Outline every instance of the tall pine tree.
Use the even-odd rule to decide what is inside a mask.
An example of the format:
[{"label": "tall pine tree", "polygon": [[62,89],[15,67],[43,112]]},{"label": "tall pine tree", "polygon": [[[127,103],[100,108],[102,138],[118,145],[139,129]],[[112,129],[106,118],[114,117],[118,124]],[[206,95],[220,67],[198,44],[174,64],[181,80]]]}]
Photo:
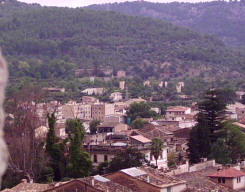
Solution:
[{"label": "tall pine tree", "polygon": [[223,128],[223,122],[225,119],[225,113],[226,105],[224,101],[223,97],[220,96],[220,90],[211,90],[207,91],[203,101],[198,104],[199,112],[197,116],[197,125],[191,130],[189,142],[188,144],[189,148],[189,158],[191,163],[196,163],[200,161],[200,158],[206,158],[210,157],[211,150],[211,146],[216,143],[216,142],[219,137],[223,137],[225,132]]},{"label": "tall pine tree", "polygon": [[224,101],[224,99],[220,94],[220,90],[216,89],[218,90],[213,90],[207,91],[204,100],[200,103],[199,104],[199,114],[202,114],[200,119],[199,117],[198,122],[198,124],[202,124],[205,123],[204,127],[205,126],[209,128],[210,133],[210,140],[212,144],[215,143],[218,137],[222,136],[223,130],[223,122],[225,119],[225,115],[226,105]]}]

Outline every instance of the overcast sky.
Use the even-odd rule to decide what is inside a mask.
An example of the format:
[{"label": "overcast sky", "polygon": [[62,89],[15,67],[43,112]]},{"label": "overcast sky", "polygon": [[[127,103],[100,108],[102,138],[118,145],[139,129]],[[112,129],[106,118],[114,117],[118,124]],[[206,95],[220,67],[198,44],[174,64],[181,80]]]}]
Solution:
[{"label": "overcast sky", "polygon": [[[20,0],[18,1],[29,3],[38,3],[42,5],[52,6],[71,7],[80,7],[89,5],[94,4],[99,4],[108,3],[119,2],[134,1],[136,0]],[[194,3],[197,2],[210,1],[214,1],[212,0],[148,0],[146,1],[153,2],[159,2],[163,3],[176,1],[183,2],[190,2]]]}]

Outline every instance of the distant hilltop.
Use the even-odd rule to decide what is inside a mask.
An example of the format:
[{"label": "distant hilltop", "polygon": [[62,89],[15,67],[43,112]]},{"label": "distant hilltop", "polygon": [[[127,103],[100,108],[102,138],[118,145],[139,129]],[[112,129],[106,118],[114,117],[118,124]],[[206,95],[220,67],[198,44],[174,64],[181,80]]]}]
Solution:
[{"label": "distant hilltop", "polygon": [[243,38],[245,33],[245,0],[230,0],[228,1],[220,0],[218,1],[207,2],[197,3],[180,3],[176,2],[170,3],[152,3],[144,1],[140,3],[136,2],[115,3],[111,4],[95,5],[90,6],[87,8],[98,10],[114,11],[133,16],[141,16],[154,18],[159,19],[170,22],[174,24],[187,27],[197,32],[204,34],[212,34],[218,36],[222,40],[229,46],[245,46],[245,39]]}]

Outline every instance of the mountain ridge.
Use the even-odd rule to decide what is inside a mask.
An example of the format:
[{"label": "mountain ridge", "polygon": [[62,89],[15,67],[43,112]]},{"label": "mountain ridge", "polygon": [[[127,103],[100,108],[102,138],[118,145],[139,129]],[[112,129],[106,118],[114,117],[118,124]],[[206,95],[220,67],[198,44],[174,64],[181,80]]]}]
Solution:
[{"label": "mountain ridge", "polygon": [[153,19],[128,16],[113,12],[94,11],[85,9],[78,9],[47,7],[43,7],[36,5],[29,5],[20,3],[13,0],[9,1],[6,0],[6,4],[0,5],[0,11],[2,14],[0,18],[0,43],[4,52],[8,59],[11,78],[29,77],[37,79],[59,78],[72,77],[74,69],[83,68],[88,68],[111,67],[115,71],[122,69],[126,71],[128,76],[140,76],[144,79],[151,77],[155,77],[159,79],[180,79],[192,77],[199,77],[207,79],[220,78],[239,78],[244,76],[242,72],[245,68],[245,65],[243,53],[235,51],[226,47],[219,39],[209,35],[201,35],[188,29],[183,27],[179,27],[167,22]]},{"label": "mountain ridge", "polygon": [[197,3],[180,3],[176,2],[168,3],[152,3],[144,1],[140,2],[132,2],[118,3],[99,5],[91,5],[86,8],[97,10],[114,11],[122,13],[127,15],[138,16],[150,17],[155,19],[159,19],[167,21],[179,26],[184,26],[189,28],[199,33],[206,34],[211,34],[216,35],[222,40],[229,46],[245,46],[245,41],[243,37],[245,33],[245,28],[242,26],[245,26],[245,1],[230,2],[222,1],[217,1]]}]

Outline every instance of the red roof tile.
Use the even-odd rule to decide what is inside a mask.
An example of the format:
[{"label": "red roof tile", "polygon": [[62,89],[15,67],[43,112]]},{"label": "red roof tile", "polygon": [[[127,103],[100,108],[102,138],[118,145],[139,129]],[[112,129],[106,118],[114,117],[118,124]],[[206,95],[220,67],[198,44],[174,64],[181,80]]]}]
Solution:
[{"label": "red roof tile", "polygon": [[229,169],[225,169],[218,171],[217,172],[210,175],[207,176],[209,177],[220,177],[231,178],[243,176],[245,175],[245,173],[234,168],[227,168]]}]

